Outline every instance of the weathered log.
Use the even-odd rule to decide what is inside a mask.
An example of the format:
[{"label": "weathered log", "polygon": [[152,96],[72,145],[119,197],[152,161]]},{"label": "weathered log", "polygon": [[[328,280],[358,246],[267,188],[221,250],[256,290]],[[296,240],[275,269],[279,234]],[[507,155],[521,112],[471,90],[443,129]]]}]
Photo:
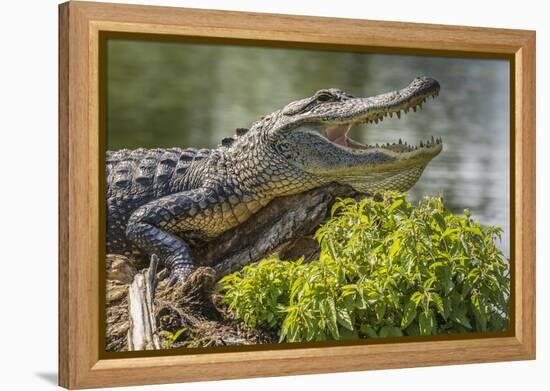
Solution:
[{"label": "weathered log", "polygon": [[246,265],[264,258],[275,253],[284,254],[281,258],[297,258],[301,255],[308,257],[314,257],[318,249],[316,243],[312,240],[312,236],[321,223],[329,217],[331,208],[337,198],[360,198],[364,196],[349,187],[335,184],[331,184],[305,193],[276,199],[245,222],[237,227],[208,242],[192,247],[193,258],[198,265],[211,266],[215,268],[218,278],[238,270]]},{"label": "weathered log", "polygon": [[129,317],[128,342],[128,350],[132,351],[160,349],[159,337],[156,331],[157,328],[156,323],[154,305],[154,298],[157,281],[156,271],[158,263],[158,257],[153,254],[149,267],[136,274],[129,288],[128,295],[128,311]]}]

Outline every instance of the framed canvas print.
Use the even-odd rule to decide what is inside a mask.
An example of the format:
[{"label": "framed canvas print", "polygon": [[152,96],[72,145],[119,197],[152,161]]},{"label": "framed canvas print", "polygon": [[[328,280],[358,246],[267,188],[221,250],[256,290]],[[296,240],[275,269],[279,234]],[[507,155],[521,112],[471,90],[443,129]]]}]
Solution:
[{"label": "framed canvas print", "polygon": [[528,359],[535,358],[535,32],[527,31],[81,2],[60,4],[60,385],[69,388],[115,386]]}]

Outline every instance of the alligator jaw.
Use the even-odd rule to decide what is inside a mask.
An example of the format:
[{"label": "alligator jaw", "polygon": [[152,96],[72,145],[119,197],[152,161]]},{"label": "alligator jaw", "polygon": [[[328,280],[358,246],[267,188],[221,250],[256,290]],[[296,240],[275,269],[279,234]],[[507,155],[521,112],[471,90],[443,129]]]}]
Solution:
[{"label": "alligator jaw", "polygon": [[344,126],[330,127],[325,129],[325,133],[323,135],[327,140],[344,148],[357,153],[381,151],[402,155],[401,156],[408,154],[414,155],[419,152],[430,152],[437,155],[442,149],[442,137],[434,138],[433,136],[429,139],[425,141],[421,141],[416,145],[410,144],[400,139],[396,142],[379,145],[363,144],[356,141],[347,136],[347,134],[352,126],[348,125]]},{"label": "alligator jaw", "polygon": [[[428,83],[427,87],[415,91],[413,96],[409,96],[408,91],[412,90],[415,82],[401,90],[368,98],[354,98],[349,101],[350,105],[358,107],[365,106],[370,108],[357,116],[351,121],[340,123],[330,123],[323,124],[321,135],[325,137],[330,142],[359,153],[368,151],[372,152],[378,150],[398,154],[402,156],[408,154],[412,155],[427,152],[436,156],[442,149],[442,139],[432,137],[426,141],[420,141],[418,145],[410,145],[399,138],[398,142],[375,145],[363,144],[351,139],[347,135],[352,126],[359,124],[372,123],[378,124],[386,118],[395,115],[400,120],[402,113],[407,114],[411,109],[415,112],[422,107],[423,103],[430,97],[434,98],[439,95],[440,88],[438,82]],[[375,103],[376,102],[383,102],[383,104]]]}]

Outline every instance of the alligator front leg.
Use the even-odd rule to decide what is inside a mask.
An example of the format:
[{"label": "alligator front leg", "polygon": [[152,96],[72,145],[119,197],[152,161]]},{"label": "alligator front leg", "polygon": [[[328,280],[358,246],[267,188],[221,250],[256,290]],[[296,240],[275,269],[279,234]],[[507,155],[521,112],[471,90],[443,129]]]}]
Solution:
[{"label": "alligator front leg", "polygon": [[191,257],[189,245],[175,233],[201,229],[197,225],[197,213],[205,203],[205,195],[198,190],[192,190],[163,197],[142,206],[134,211],[129,219],[126,231],[127,237],[138,247],[150,255],[156,254],[162,263],[170,272],[169,286],[175,283],[184,283],[195,268]]}]

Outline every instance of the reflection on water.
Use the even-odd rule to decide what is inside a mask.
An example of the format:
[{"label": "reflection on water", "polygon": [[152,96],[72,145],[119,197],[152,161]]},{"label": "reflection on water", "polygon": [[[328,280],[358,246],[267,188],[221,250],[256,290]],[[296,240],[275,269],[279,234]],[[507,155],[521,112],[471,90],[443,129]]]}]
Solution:
[{"label": "reflection on water", "polygon": [[276,110],[291,101],[311,95],[318,89],[331,87],[340,88],[355,96],[367,96],[403,87],[415,77],[422,75],[434,77],[441,83],[441,95],[435,100],[429,100],[420,113],[410,113],[400,119],[386,119],[382,124],[356,127],[351,131],[351,138],[370,143],[394,141],[400,138],[414,143],[433,135],[444,137],[444,151],[430,163],[420,180],[410,192],[412,199],[443,193],[448,207],[459,214],[466,207],[484,224],[497,225],[504,229],[502,248],[509,256],[509,67],[507,61],[366,54],[305,50],[128,41],[109,41],[108,46],[108,149],[179,146],[215,147],[222,138],[232,135],[236,127],[247,127],[261,116]]}]

